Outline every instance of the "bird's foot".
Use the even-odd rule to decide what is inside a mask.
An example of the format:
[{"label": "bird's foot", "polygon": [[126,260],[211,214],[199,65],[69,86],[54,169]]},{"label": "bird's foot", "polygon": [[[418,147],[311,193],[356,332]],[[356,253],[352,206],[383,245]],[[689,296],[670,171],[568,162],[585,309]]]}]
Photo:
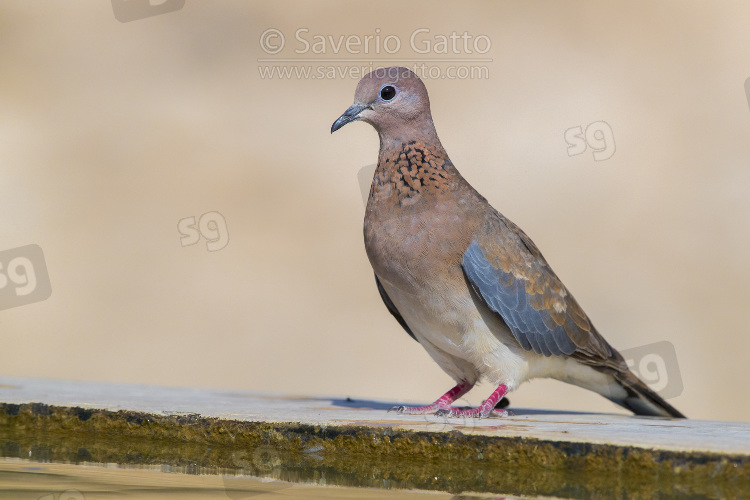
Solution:
[{"label": "bird's foot", "polygon": [[395,406],[388,410],[390,412],[392,411],[401,414],[413,415],[430,414],[440,411],[451,407],[448,405],[441,405],[437,403],[434,403],[429,405],[423,406]]},{"label": "bird's foot", "polygon": [[500,409],[495,409],[491,407],[483,405],[481,405],[475,408],[463,408],[451,407],[437,410],[434,415],[452,418],[460,417],[477,418],[483,418],[504,417],[509,415],[508,411]]},{"label": "bird's foot", "polygon": [[439,410],[450,408],[451,403],[452,403],[465,394],[473,387],[473,384],[465,382],[461,382],[430,405],[422,406],[395,406],[388,410],[389,412],[394,411],[401,414],[408,414],[413,415],[434,413]]},{"label": "bird's foot", "polygon": [[435,414],[439,416],[456,417],[485,418],[507,416],[508,412],[501,409],[496,409],[496,407],[508,391],[507,385],[501,384],[497,388],[482,404],[475,408],[459,408],[450,406],[446,408],[441,408],[437,410]]}]

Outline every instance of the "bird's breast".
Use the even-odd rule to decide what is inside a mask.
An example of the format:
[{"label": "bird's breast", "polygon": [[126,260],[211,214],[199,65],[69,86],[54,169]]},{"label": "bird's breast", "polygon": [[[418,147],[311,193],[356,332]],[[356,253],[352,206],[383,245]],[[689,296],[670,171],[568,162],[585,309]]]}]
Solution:
[{"label": "bird's breast", "polygon": [[470,242],[468,230],[470,225],[461,212],[438,203],[432,203],[422,200],[424,206],[415,205],[404,207],[383,202],[369,204],[364,223],[364,235],[366,252],[376,274],[382,279],[411,293],[447,293],[451,287],[465,286],[461,269],[463,254]]}]

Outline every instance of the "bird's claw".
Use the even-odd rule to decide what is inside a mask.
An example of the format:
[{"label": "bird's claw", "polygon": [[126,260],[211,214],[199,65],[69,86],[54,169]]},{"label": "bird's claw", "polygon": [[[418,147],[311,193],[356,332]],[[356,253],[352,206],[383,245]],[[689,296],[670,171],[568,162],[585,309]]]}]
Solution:
[{"label": "bird's claw", "polygon": [[508,411],[500,409],[485,408],[481,407],[464,409],[460,408],[452,407],[440,409],[435,412],[436,416],[451,418],[463,417],[480,418],[491,418],[504,417],[509,415]]},{"label": "bird's claw", "polygon": [[434,403],[427,406],[408,406],[400,405],[394,406],[388,410],[388,413],[392,411],[401,414],[413,415],[426,414],[433,413],[437,409],[441,408],[441,406]]}]

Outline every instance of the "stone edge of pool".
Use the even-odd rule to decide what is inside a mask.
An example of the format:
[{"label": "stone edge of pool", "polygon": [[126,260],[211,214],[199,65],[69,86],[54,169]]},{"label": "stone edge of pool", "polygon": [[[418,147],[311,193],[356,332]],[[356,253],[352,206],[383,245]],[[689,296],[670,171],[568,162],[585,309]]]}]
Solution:
[{"label": "stone edge of pool", "polygon": [[39,403],[0,403],[0,449],[5,457],[36,447],[52,461],[187,466],[201,467],[204,473],[214,468],[219,473],[241,469],[252,474],[288,480],[292,477],[313,481],[324,471],[331,478],[346,478],[349,473],[370,478],[377,484],[388,481],[408,487],[449,491],[501,491],[518,494],[571,495],[611,492],[611,488],[625,488],[632,497],[666,494],[700,494],[710,497],[735,496],[750,490],[750,455],[651,448],[633,445],[580,442],[531,437],[478,434],[452,429],[443,431],[407,429],[396,424],[271,422],[207,417],[196,414],[162,415],[137,411],[55,406]]}]

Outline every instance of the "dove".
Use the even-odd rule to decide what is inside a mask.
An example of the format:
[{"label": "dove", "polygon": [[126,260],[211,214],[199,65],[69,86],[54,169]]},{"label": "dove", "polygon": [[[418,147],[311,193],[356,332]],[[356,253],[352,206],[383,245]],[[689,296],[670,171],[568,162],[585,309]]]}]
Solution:
[{"label": "dove", "polygon": [[[630,371],[622,355],[605,340],[570,292],[559,279],[529,236],[494,208],[457,170],[441,143],[433,122],[427,90],[420,78],[406,67],[378,68],[359,80],[352,105],[332,124],[331,133],[356,120],[368,123],[377,131],[380,144],[377,164],[366,206],[363,231],[367,256],[374,271],[376,287],[388,311],[457,385],[432,403],[424,406],[397,406],[391,409],[406,414],[434,413],[451,417],[500,417],[508,412],[496,408],[504,396],[533,378],[552,378],[593,391],[637,415],[685,418]],[[497,387],[478,407],[466,408],[451,405],[483,379]]]}]

